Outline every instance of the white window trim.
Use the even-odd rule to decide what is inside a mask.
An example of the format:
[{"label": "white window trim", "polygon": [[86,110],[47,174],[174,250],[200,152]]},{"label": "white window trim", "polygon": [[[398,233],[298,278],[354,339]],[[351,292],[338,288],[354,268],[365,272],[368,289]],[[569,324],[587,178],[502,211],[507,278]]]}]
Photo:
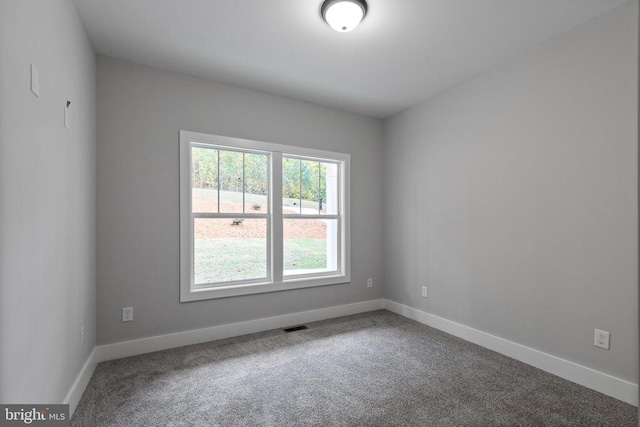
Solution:
[{"label": "white window trim", "polygon": [[[180,187],[180,301],[185,302],[313,287],[347,283],[351,281],[350,266],[350,154],[339,153],[307,148],[186,131],[180,131],[179,161]],[[269,213],[272,217],[270,233],[271,237],[271,266],[268,266],[273,280],[227,285],[217,285],[206,288],[194,288],[192,282],[193,236],[191,206],[191,168],[190,149],[192,143],[210,144],[224,147],[271,152],[270,206]],[[283,214],[279,202],[282,198],[282,154],[335,161],[340,163],[340,179],[342,183],[339,204],[342,213],[339,228],[341,246],[338,250],[340,270],[337,274],[314,273],[283,278],[282,226]]]}]

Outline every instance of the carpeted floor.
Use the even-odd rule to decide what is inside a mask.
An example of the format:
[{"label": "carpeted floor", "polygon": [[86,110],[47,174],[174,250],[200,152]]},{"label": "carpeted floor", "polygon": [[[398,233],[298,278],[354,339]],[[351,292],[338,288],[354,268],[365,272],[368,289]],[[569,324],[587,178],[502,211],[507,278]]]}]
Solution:
[{"label": "carpeted floor", "polygon": [[380,311],[307,324],[310,329],[289,333],[277,330],[106,362],[99,364],[72,419],[73,426],[423,426],[637,426],[637,408],[389,312]]}]

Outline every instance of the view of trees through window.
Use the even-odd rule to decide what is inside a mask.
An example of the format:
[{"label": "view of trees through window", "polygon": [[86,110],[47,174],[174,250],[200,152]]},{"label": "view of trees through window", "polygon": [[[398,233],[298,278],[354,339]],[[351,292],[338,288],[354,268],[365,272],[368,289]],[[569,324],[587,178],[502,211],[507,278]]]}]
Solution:
[{"label": "view of trees through window", "polygon": [[214,213],[218,212],[235,213],[265,213],[268,208],[267,198],[268,194],[268,155],[197,147],[192,147],[192,177],[193,199],[192,208],[194,212]]},{"label": "view of trees through window", "polygon": [[317,161],[307,160],[285,157],[283,160],[283,206],[290,206],[294,208],[285,208],[284,213],[319,213],[326,205],[326,174],[327,170],[326,163]]},{"label": "view of trees through window", "polygon": [[[209,214],[235,214],[231,217],[219,218],[195,218],[194,223],[194,280],[196,284],[207,284],[267,278],[267,268],[269,189],[269,158],[267,154],[193,146],[191,152],[192,213]],[[304,216],[337,214],[337,164],[317,160],[282,157],[282,211],[286,218],[283,227],[284,259],[284,275],[305,274],[336,269],[337,259],[337,219],[309,218]]]}]

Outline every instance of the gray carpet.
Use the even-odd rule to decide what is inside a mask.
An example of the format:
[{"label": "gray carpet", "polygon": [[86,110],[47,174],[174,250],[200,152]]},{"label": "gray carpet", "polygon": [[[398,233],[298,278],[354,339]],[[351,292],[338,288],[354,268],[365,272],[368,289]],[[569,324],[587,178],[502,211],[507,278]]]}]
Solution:
[{"label": "gray carpet", "polygon": [[307,324],[309,329],[286,334],[277,330],[106,362],[99,364],[72,419],[72,426],[484,426],[637,426],[637,408],[389,312],[380,311]]}]

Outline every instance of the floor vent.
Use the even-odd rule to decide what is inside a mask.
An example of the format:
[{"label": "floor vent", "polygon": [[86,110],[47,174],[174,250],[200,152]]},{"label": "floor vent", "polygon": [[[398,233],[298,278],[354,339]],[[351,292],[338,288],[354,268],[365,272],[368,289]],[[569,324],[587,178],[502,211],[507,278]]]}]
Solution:
[{"label": "floor vent", "polygon": [[308,327],[304,325],[300,325],[302,326],[295,326],[287,328],[284,328],[283,331],[287,333],[296,331],[308,329]]}]

